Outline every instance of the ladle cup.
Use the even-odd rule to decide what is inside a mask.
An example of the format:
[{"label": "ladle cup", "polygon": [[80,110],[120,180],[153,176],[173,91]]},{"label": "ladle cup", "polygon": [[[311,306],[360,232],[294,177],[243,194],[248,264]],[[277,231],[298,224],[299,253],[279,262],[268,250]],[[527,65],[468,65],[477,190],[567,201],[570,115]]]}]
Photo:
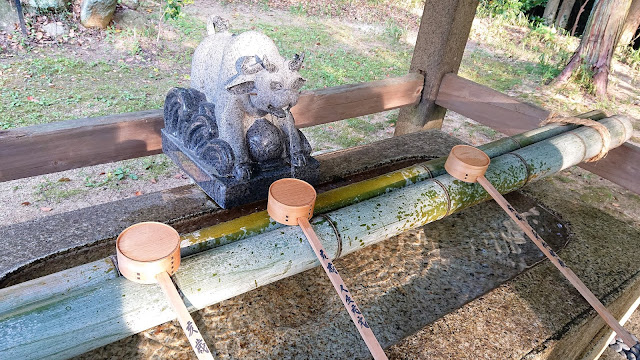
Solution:
[{"label": "ladle cup", "polygon": [[300,226],[308,241],[344,305],[352,320],[366,344],[374,359],[387,359],[383,350],[369,326],[348,289],[331,261],[309,222],[313,214],[316,197],[316,190],[309,184],[299,179],[285,178],[272,183],[269,189],[267,211],[274,220],[285,225]]},{"label": "ladle cup", "polygon": [[166,224],[155,222],[142,222],[131,226],[124,230],[118,237],[116,241],[118,268],[121,274],[129,280],[144,284],[158,283],[162,289],[176,314],[180,324],[199,360],[214,359],[200,332],[188,311],[170,277],[176,272],[180,264],[180,237],[176,230]]}]

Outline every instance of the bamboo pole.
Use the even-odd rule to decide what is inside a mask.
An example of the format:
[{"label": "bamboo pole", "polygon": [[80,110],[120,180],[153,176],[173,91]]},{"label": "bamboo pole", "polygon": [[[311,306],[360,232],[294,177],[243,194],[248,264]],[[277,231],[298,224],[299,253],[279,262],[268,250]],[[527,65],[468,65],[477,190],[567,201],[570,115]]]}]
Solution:
[{"label": "bamboo pole", "polygon": [[[369,199],[395,189],[400,188],[447,173],[443,167],[447,157],[443,157],[414,165],[376,177],[319,194],[316,205],[316,210],[321,213],[331,211]],[[252,214],[196,231],[183,237],[182,248],[182,256],[192,255],[200,251],[241,239],[280,227],[270,220],[267,211]],[[566,132],[579,127],[575,125],[567,125],[551,124],[546,126],[531,130],[514,136],[503,138],[478,147],[492,158],[521,148]],[[596,110],[578,115],[577,117],[598,120],[603,120],[607,116],[602,111]]]},{"label": "bamboo pole", "polygon": [[[19,359],[71,357],[173,319],[173,313],[166,305],[160,289],[130,282],[122,277],[57,293],[56,297],[42,297],[47,291],[49,276],[0,290],[0,327],[3,331],[3,340],[0,344],[0,358]],[[465,183],[445,174],[435,179],[421,182],[330,212],[331,224],[323,217],[311,222],[314,230],[331,259],[350,253],[411,229],[439,219],[490,198],[489,194],[479,185]],[[180,272],[174,276],[191,311],[228,299],[256,288],[314,267],[319,264],[311,248],[296,228],[283,227],[209,250],[183,260]],[[526,147],[493,159],[486,176],[502,194],[513,191],[532,181],[577,164],[599,152],[602,143],[596,131],[589,128],[581,128]],[[611,147],[618,146],[632,135],[631,123],[620,116],[601,121],[612,134]],[[369,319],[371,326],[381,326],[383,319],[373,317]],[[338,254],[338,231],[340,235],[342,252]]]},{"label": "bamboo pole", "polygon": [[[323,213],[360,202],[385,193],[446,173],[444,164],[447,158],[443,157],[418,164],[370,179],[319,194],[316,206],[318,212]],[[181,248],[181,256],[184,257],[281,227],[270,220],[266,210],[241,217],[187,234],[182,236]],[[14,294],[23,294],[35,303],[67,293],[71,289],[78,290],[83,287],[91,288],[99,282],[115,279],[118,275],[110,259],[104,259],[47,276],[47,287],[35,294],[30,281],[14,286]],[[579,127],[574,125],[552,124],[509,137],[504,138],[478,147],[492,158],[550,138]],[[0,298],[0,313],[18,306],[13,300]],[[604,112],[595,110],[577,116],[599,120],[605,117]]]}]

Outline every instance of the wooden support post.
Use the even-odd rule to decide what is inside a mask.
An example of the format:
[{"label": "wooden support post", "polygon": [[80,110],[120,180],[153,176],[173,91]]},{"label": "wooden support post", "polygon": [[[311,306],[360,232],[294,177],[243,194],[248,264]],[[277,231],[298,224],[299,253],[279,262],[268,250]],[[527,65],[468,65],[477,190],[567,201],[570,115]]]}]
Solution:
[{"label": "wooden support post", "polygon": [[449,72],[457,73],[467,41],[478,3],[478,0],[427,0],[425,6],[410,68],[410,72],[422,73],[425,77],[424,87],[420,104],[401,109],[395,131],[395,136],[427,129],[441,128],[446,109],[437,105],[435,101],[442,77]]}]

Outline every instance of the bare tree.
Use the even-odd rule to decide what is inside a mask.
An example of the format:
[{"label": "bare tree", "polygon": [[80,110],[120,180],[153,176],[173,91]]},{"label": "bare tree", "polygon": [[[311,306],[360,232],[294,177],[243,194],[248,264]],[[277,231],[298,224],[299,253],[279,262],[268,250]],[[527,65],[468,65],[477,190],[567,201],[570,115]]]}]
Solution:
[{"label": "bare tree", "polygon": [[561,28],[566,29],[568,22],[570,16],[576,1],[577,0],[564,0],[561,5],[556,18],[555,24],[557,28]]},{"label": "bare tree", "polygon": [[595,86],[597,96],[606,98],[609,71],[613,54],[621,35],[623,26],[629,10],[632,0],[596,0],[592,10],[580,43],[577,49],[568,64],[555,80],[556,83],[562,83],[567,81],[571,75],[580,65],[585,64],[593,73],[592,80]]},{"label": "bare tree", "polygon": [[545,8],[543,16],[544,21],[545,25],[550,25],[554,23],[560,2],[560,0],[549,0]]},{"label": "bare tree", "polygon": [[634,35],[640,26],[640,0],[632,0],[632,1],[626,21],[623,28],[619,43],[620,46],[626,46],[631,45],[634,39]]}]

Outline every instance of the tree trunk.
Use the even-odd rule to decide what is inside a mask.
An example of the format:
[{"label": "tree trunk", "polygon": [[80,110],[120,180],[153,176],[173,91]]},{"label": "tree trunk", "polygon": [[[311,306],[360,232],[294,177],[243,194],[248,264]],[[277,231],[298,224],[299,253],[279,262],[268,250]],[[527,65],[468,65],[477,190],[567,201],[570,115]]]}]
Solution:
[{"label": "tree trunk", "polygon": [[583,63],[593,72],[593,80],[597,97],[606,97],[609,71],[613,54],[620,37],[625,20],[632,0],[596,0],[584,32],[579,46],[566,67],[556,79],[557,84],[567,81],[575,69]]},{"label": "tree trunk", "polygon": [[580,19],[582,14],[584,11],[589,1],[587,0],[583,0],[580,7],[573,25],[570,36],[574,36]]},{"label": "tree trunk", "polygon": [[559,10],[555,23],[556,27],[566,29],[568,22],[569,18],[571,15],[573,8],[575,4],[576,0],[564,0]]},{"label": "tree trunk", "polygon": [[632,1],[626,21],[623,28],[619,43],[620,46],[625,46],[632,45],[632,41],[634,40],[634,36],[636,32],[640,26],[640,0],[632,0]]},{"label": "tree trunk", "polygon": [[549,0],[545,8],[543,16],[544,22],[546,25],[550,25],[554,23],[554,22],[560,1],[561,0]]}]

